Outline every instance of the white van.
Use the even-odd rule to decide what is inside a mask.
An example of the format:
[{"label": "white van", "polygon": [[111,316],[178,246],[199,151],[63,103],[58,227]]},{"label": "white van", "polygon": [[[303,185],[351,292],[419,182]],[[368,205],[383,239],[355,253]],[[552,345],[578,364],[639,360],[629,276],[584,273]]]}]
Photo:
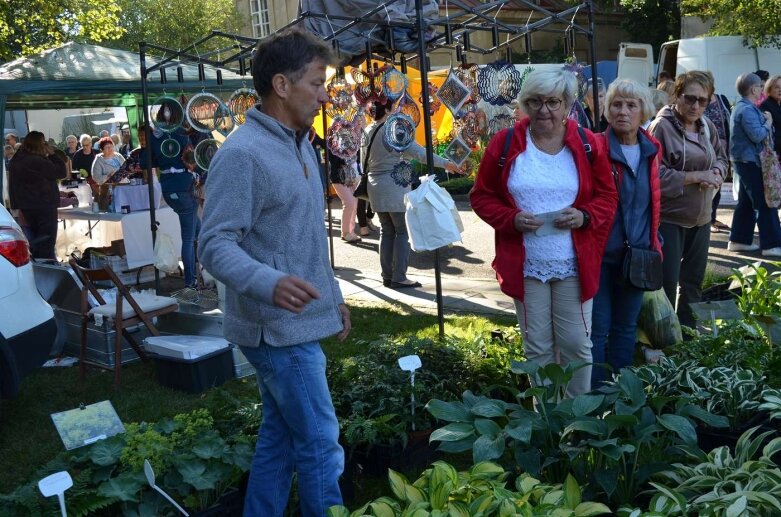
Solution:
[{"label": "white van", "polygon": [[658,71],[664,70],[674,76],[692,70],[710,70],[715,80],[715,92],[726,95],[733,102],[737,99],[738,95],[735,89],[735,81],[739,75],[761,69],[766,70],[772,74],[781,72],[781,51],[772,47],[749,48],[743,36],[719,36],[717,37],[703,37],[677,40],[663,44],[659,52]]}]

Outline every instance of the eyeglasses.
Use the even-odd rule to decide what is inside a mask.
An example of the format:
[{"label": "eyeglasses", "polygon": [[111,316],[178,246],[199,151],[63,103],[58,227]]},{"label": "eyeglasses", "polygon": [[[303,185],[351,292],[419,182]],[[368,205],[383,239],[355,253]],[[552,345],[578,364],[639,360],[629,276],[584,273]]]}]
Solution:
[{"label": "eyeglasses", "polygon": [[529,99],[525,102],[526,106],[534,110],[540,110],[544,104],[551,111],[556,111],[560,108],[563,101],[561,99],[553,98],[543,101],[539,99],[531,98],[533,99]]},{"label": "eyeglasses", "polygon": [[706,108],[710,101],[708,97],[698,97],[694,95],[684,94],[682,96],[686,104],[693,106],[698,103],[700,107]]}]

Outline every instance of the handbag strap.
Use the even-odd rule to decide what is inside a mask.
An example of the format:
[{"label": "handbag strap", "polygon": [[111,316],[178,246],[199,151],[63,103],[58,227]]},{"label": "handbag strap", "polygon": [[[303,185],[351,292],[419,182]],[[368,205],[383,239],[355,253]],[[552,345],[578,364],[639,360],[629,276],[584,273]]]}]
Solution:
[{"label": "handbag strap", "polygon": [[361,174],[366,174],[366,168],[370,154],[371,148],[374,140],[381,127],[383,126],[385,122],[383,120],[376,128],[369,139],[369,143],[367,147],[366,154],[363,159]]}]

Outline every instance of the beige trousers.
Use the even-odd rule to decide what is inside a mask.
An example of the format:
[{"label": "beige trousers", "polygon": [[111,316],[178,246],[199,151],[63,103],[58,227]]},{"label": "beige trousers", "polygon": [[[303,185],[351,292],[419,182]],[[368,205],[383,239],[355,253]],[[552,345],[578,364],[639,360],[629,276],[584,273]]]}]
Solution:
[{"label": "beige trousers", "polygon": [[[581,304],[579,279],[575,276],[562,280],[551,280],[544,282],[537,279],[528,277],[524,279],[525,301],[515,300],[516,311],[522,335],[525,354],[526,358],[543,366],[555,362],[563,366],[570,362],[578,360],[592,363],[591,343],[592,299]],[[566,388],[566,397],[571,398],[590,391],[591,371],[593,366],[589,365],[577,370]]]}]

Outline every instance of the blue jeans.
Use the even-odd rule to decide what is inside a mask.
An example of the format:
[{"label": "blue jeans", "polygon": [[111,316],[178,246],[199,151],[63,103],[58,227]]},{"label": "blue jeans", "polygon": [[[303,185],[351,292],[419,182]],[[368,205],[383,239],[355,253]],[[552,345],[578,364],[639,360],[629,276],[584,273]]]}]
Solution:
[{"label": "blue jeans", "polygon": [[740,187],[737,205],[734,211],[729,241],[744,244],[752,244],[755,225],[759,227],[759,247],[763,250],[781,246],[781,225],[779,221],[778,210],[769,208],[765,202],[761,168],[757,165],[749,162],[733,162],[733,166],[739,177]]},{"label": "blue jeans", "polygon": [[592,314],[592,354],[594,365],[592,369],[591,385],[594,390],[609,378],[607,370],[597,363],[607,363],[616,374],[621,369],[632,365],[636,340],[637,322],[643,299],[643,292],[627,284],[622,278],[622,263],[610,264],[602,263],[599,289],[594,299]]},{"label": "blue jeans", "polygon": [[317,341],[286,347],[271,347],[262,342],[259,347],[241,347],[242,352],[257,371],[257,379],[263,406],[262,423],[251,468],[244,508],[244,517],[280,517],[286,507],[291,486],[293,470],[297,472],[298,491],[302,515],[306,517],[323,517],[330,506],[342,504],[338,480],[344,468],[344,451],[338,442],[339,428],[325,376],[326,359]]},{"label": "blue jeans", "polygon": [[184,268],[184,276],[185,286],[194,288],[197,284],[196,259],[195,242],[197,239],[200,229],[200,220],[197,213],[198,205],[198,201],[192,191],[184,192],[164,192],[163,195],[166,202],[174,211],[179,217],[181,233],[181,256]]}]

